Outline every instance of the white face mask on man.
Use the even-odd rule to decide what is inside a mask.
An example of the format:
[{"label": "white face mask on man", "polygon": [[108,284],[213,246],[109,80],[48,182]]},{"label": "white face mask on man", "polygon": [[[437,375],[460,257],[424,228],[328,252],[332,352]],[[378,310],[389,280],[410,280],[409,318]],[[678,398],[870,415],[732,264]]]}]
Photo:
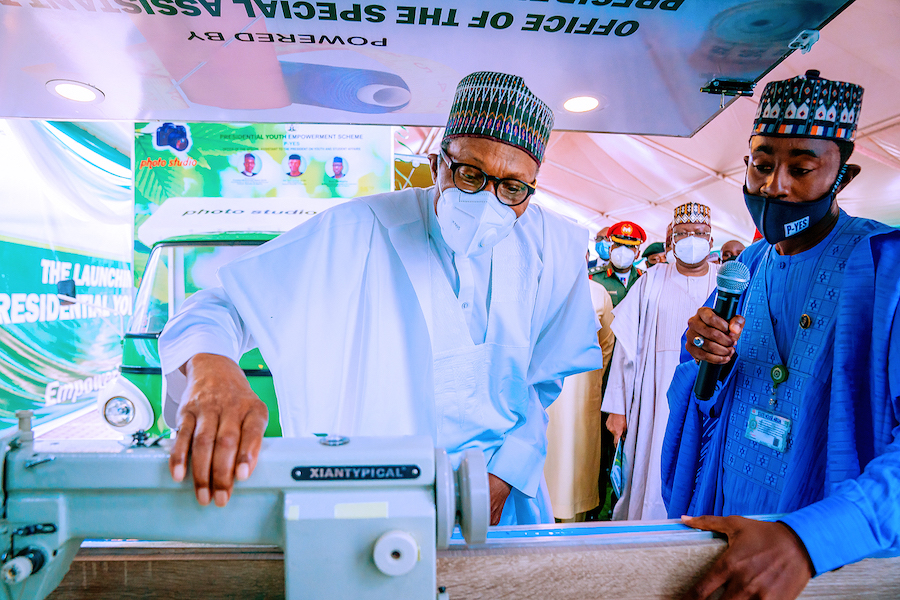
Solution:
[{"label": "white face mask on man", "polygon": [[611,262],[616,269],[623,269],[632,265],[635,259],[635,253],[629,246],[617,246],[610,251],[610,258]]},{"label": "white face mask on man", "polygon": [[695,236],[691,236],[677,241],[674,246],[674,254],[680,261],[688,265],[693,265],[701,263],[709,254],[711,247],[711,243],[709,240]]},{"label": "white face mask on man", "polygon": [[436,207],[438,220],[444,240],[455,254],[466,257],[476,255],[486,251],[508,236],[516,222],[517,217],[512,208],[501,203],[494,194],[486,190],[472,194],[463,192],[455,187],[448,187],[442,191]]}]

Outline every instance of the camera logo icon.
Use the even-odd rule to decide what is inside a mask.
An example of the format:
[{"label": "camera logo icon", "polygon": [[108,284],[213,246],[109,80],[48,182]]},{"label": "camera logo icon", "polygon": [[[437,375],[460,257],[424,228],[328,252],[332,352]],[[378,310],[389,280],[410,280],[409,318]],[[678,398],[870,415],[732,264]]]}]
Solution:
[{"label": "camera logo icon", "polygon": [[165,122],[156,130],[156,147],[161,149],[166,147],[170,147],[178,151],[185,151],[189,149],[190,145],[189,133],[186,125],[176,125],[170,122]]}]

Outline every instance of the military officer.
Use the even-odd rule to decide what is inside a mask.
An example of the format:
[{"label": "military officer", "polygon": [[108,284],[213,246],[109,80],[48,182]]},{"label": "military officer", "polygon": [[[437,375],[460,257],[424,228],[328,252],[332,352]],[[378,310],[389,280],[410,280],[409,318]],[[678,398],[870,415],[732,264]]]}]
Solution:
[{"label": "military officer", "polygon": [[646,247],[641,256],[646,259],[647,266],[648,268],[659,263],[667,263],[665,245],[661,242],[654,242]]},{"label": "military officer", "polygon": [[[628,290],[644,272],[633,266],[639,257],[640,245],[646,241],[646,234],[640,226],[632,222],[624,221],[615,224],[608,228],[606,234],[611,243],[609,252],[610,260],[608,264],[599,268],[589,269],[591,279],[605,287],[615,307],[624,298]],[[604,427],[601,432],[601,446],[602,450],[599,489],[602,506],[590,516],[598,520],[610,520],[613,506],[618,500],[609,483],[609,474],[613,460],[615,448],[612,436],[606,426],[607,413],[602,413]],[[605,393],[609,370],[604,375],[602,392]]]},{"label": "military officer", "polygon": [[610,263],[605,267],[589,269],[591,278],[605,287],[615,307],[624,298],[627,292],[643,272],[635,267],[634,263],[639,257],[640,245],[646,241],[646,234],[640,226],[630,221],[622,221],[610,227],[607,234],[612,244],[610,251]]}]

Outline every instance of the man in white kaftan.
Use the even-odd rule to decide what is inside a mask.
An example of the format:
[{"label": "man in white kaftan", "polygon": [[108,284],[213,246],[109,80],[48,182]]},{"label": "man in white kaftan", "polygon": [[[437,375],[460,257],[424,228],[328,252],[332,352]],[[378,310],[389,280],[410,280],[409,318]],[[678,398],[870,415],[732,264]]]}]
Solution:
[{"label": "man in white kaftan", "polygon": [[610,375],[601,410],[610,414],[607,425],[617,441],[622,436],[625,459],[622,494],[613,511],[613,520],[643,520],[666,519],[667,514],[661,493],[661,450],[669,414],[666,394],[680,360],[682,335],[687,327],[687,321],[707,299],[716,286],[716,268],[705,260],[711,246],[709,209],[702,205],[690,203],[676,208],[674,224],[675,262],[658,264],[649,269],[614,311],[615,318],[612,325],[616,338],[616,345],[610,368]]},{"label": "man in white kaftan", "polygon": [[[208,372],[192,374],[192,364],[209,355],[222,355],[235,362],[246,349],[258,346],[273,374],[283,432],[289,437],[331,432],[346,435],[429,435],[457,461],[464,449],[477,448],[484,453],[491,479],[492,522],[508,524],[553,521],[541,475],[546,448],[546,407],[557,397],[563,376],[600,367],[602,360],[596,337],[597,325],[583,271],[583,229],[538,206],[525,210],[534,179],[552,123],[552,113],[526,89],[520,77],[478,72],[461,81],[440,154],[430,156],[436,188],[407,190],[350,201],[323,213],[218,271],[223,287],[194,294],[160,337],[160,352],[167,383],[166,419],[182,421],[170,464],[174,478],[183,475],[188,443],[196,456],[202,437],[183,431],[228,413],[207,399],[200,386]],[[525,141],[482,127],[474,138],[468,122],[454,120],[454,110],[473,90],[498,104],[492,93],[508,102],[510,120],[534,118],[522,107],[547,111],[546,137]],[[223,460],[206,449],[200,468],[192,457],[198,501],[227,503],[233,476],[246,476],[255,461],[251,451],[242,455],[248,420],[258,429],[258,417],[252,415],[240,425],[240,450]],[[461,206],[475,214],[472,223],[456,213]],[[448,227],[447,214],[457,218]]]}]

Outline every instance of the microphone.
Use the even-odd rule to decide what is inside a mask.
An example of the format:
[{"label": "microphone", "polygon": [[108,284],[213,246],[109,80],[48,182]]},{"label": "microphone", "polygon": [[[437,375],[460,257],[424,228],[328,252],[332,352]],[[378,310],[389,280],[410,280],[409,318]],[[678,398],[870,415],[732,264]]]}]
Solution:
[{"label": "microphone", "polygon": [[[717,295],[714,309],[714,313],[728,322],[737,314],[737,308],[740,297],[749,285],[750,277],[750,269],[744,264],[737,261],[730,261],[721,267],[717,276]],[[702,401],[710,400],[715,390],[723,364],[711,364],[706,361],[702,361],[693,390],[697,398]]]}]

